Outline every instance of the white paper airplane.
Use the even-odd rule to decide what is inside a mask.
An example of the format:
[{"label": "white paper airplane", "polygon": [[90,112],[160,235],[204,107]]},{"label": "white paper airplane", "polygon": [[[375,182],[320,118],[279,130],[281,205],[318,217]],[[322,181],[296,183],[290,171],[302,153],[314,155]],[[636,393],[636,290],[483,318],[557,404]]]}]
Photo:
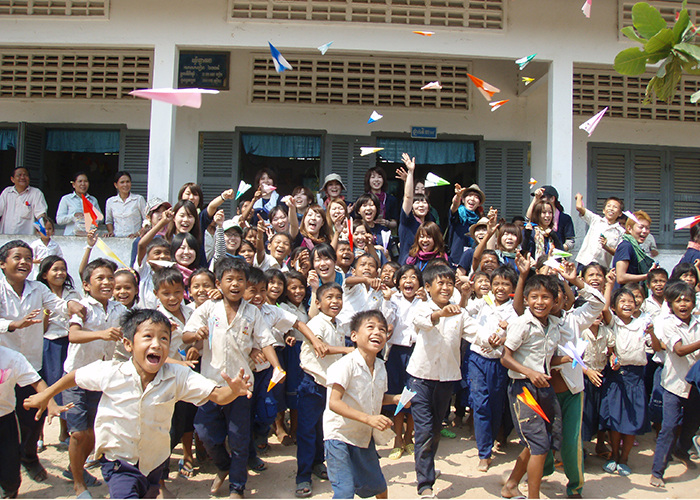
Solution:
[{"label": "white paper airplane", "polygon": [[565,271],[565,269],[562,263],[558,261],[554,258],[548,258],[543,264],[553,269],[561,271]]},{"label": "white paper airplane", "polygon": [[384,117],[380,114],[375,110],[376,111],[373,111],[367,123],[369,124],[377,121]]},{"label": "white paper airplane", "polygon": [[389,230],[382,230],[380,234],[381,234],[382,242],[384,248],[387,249],[391,236],[391,231]]},{"label": "white paper airplane", "polygon": [[324,55],[330,47],[332,45],[333,41],[332,41],[318,47],[318,50]]},{"label": "white paper airplane", "polygon": [[590,137],[608,109],[606,106],[604,109],[585,122],[578,127],[587,132],[589,137]]},{"label": "white paper airplane", "polygon": [[637,224],[641,224],[639,220],[635,215],[635,214],[628,210],[629,211],[624,211],[623,214],[624,215],[635,222]]},{"label": "white paper airplane", "polygon": [[421,86],[421,90],[438,90],[442,89],[442,87],[438,80],[427,84],[422,87]]},{"label": "white paper airplane", "polygon": [[428,188],[440,186],[449,186],[450,184],[448,181],[438,176],[433,173],[427,173],[426,178],[424,186]]},{"label": "white paper airplane", "polygon": [[267,391],[268,392],[278,383],[286,376],[286,372],[281,370],[277,368],[275,368],[271,379],[269,382],[268,386]]},{"label": "white paper airplane", "polygon": [[700,222],[700,215],[689,217],[677,219],[674,221],[675,225],[675,230],[679,230],[688,228],[694,226]]},{"label": "white paper airplane", "polygon": [[395,411],[395,416],[404,408],[406,404],[408,404],[416,394],[416,392],[410,390],[406,387],[404,387]]},{"label": "white paper airplane", "polygon": [[360,147],[361,153],[360,151],[360,156],[365,156],[384,150],[384,148],[370,147]]},{"label": "white paper airplane", "polygon": [[505,99],[507,100],[504,100],[489,102],[489,104],[491,107],[491,112],[493,112],[500,108],[502,106],[509,101],[509,99]]},{"label": "white paper airplane", "polygon": [[586,367],[583,361],[582,357],[585,350],[588,344],[588,341],[580,339],[578,339],[575,345],[569,340],[564,346],[561,346],[562,351],[572,358],[572,367],[576,367],[577,364],[580,364],[585,370]]},{"label": "white paper airplane", "polygon": [[519,65],[519,70],[523,70],[537,55],[537,53],[530,55],[519,59],[514,62]]},{"label": "white paper airplane", "polygon": [[278,74],[286,70],[292,70],[293,68],[289,62],[282,56],[278,49],[277,49],[269,42],[268,42],[275,67]]},{"label": "white paper airplane", "polygon": [[237,200],[246,192],[252,187],[251,184],[246,183],[246,182],[242,180],[239,182],[239,186],[235,197],[235,200]]},{"label": "white paper airplane", "polygon": [[175,266],[176,263],[174,261],[158,260],[148,260],[149,264],[154,265],[161,267],[169,268]]}]

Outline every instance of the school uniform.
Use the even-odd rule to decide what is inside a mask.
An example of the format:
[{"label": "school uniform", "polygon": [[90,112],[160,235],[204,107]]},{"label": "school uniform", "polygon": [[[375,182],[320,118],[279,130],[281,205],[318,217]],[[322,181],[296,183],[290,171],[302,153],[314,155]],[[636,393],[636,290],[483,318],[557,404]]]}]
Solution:
[{"label": "school uniform", "polygon": [[0,345],[0,485],[4,498],[13,498],[18,491],[21,483],[21,473],[20,469],[21,453],[20,434],[15,407],[17,403],[22,404],[23,400],[16,400],[15,386],[26,387],[41,380],[40,376],[24,356],[20,353]]},{"label": "school uniform", "polygon": [[[312,345],[308,340],[304,340],[300,356],[300,363],[304,373],[298,388],[297,460],[296,485],[311,481],[311,473],[314,466],[323,463],[324,459],[323,428],[322,418],[326,403],[327,370],[336,361],[340,359],[341,355],[327,355],[323,358],[317,358]],[[335,320],[320,311],[316,316],[309,321],[308,326],[315,335],[330,346],[341,347],[345,345],[344,336],[337,330]]]},{"label": "school uniform", "polygon": [[[386,436],[394,433],[390,431],[381,433],[368,425],[342,416],[332,411],[327,402],[323,417],[323,432],[328,474],[334,493],[333,498],[354,498],[355,494],[363,498],[375,496],[387,490],[387,486],[379,462],[379,458],[375,446],[375,433],[380,444],[387,444]],[[328,401],[334,384],[341,386],[345,390],[341,400],[355,410],[371,415],[380,415],[383,398],[388,388],[387,373],[383,361],[375,357],[372,373],[359,350],[355,350],[332,365],[328,371]]]},{"label": "school uniform", "polygon": [[336,319],[336,323],[339,330],[346,339],[346,346],[351,347],[352,343],[350,340],[350,322],[355,313],[368,310],[380,310],[384,299],[381,291],[370,287],[369,289],[363,284],[357,284],[353,286],[349,286],[343,283],[343,305]]},{"label": "school uniform", "polygon": [[[250,363],[250,353],[255,343],[261,347],[272,346],[275,341],[258,308],[241,299],[237,313],[229,324],[223,300],[209,300],[196,309],[185,326],[184,332],[196,332],[200,327],[209,326],[209,339],[204,341],[200,366],[202,375],[222,386],[225,382],[220,374],[222,370],[234,377],[242,367],[252,383],[256,382]],[[194,421],[195,430],[205,446],[214,463],[220,471],[229,471],[230,492],[244,492],[247,479],[247,464],[250,436],[250,418],[251,404],[248,398],[239,397],[227,405],[219,406],[210,401],[199,408]],[[227,437],[231,453],[227,451],[225,444]]]},{"label": "school uniform", "polygon": [[[41,238],[31,242],[30,246],[32,250],[34,259],[41,261],[49,256],[57,256],[63,258],[63,254],[60,245],[55,240],[51,239],[49,240],[48,244],[44,244]],[[36,280],[38,271],[40,264],[35,264],[32,270],[31,279]]]},{"label": "school uniform", "polygon": [[[285,380],[286,384],[286,391],[285,398],[288,409],[297,409],[298,405],[297,396],[298,387],[303,375],[303,371],[300,365],[300,358],[301,348],[305,337],[297,329],[292,329],[291,332],[294,336],[297,342],[292,346],[285,346],[283,356],[287,375]],[[287,302],[283,302],[278,306],[282,309],[296,315],[297,319],[305,324],[309,321],[308,315],[303,303],[297,306]]]},{"label": "school uniform", "polygon": [[[68,317],[67,303],[55,295],[42,283],[29,280],[25,280],[21,298],[14,290],[6,280],[4,273],[0,273],[0,346],[6,347],[22,354],[37,372],[41,371],[43,364],[43,321],[24,328],[9,332],[9,326],[12,321],[22,319],[33,310],[46,310]],[[45,417],[45,412],[37,422],[36,417],[36,409],[25,410],[22,403],[27,398],[37,392],[31,386],[17,387],[16,392],[17,403],[15,409],[20,428],[22,457],[22,463],[29,467],[39,462],[37,451],[37,442],[41,434]]]},{"label": "school uniform", "polygon": [[[533,455],[547,454],[551,450],[560,450],[562,436],[562,418],[560,406],[552,387],[536,388],[523,374],[509,369],[507,374],[511,380],[508,391],[508,395],[512,418],[523,445],[528,447]],[[560,319],[550,315],[546,326],[527,309],[524,314],[510,323],[506,331],[505,347],[511,350],[514,359],[525,367],[547,375],[551,374],[551,359],[555,353],[560,340]],[[524,388],[528,389],[550,420],[550,424],[516,397],[523,392]]]},{"label": "school uniform", "polygon": [[460,343],[462,338],[466,338],[477,330],[478,325],[463,309],[460,314],[449,317],[440,317],[435,324],[430,319],[432,313],[442,309],[432,300],[416,305],[413,322],[417,337],[416,344],[406,370],[409,376],[408,388],[416,393],[412,401],[412,414],[415,428],[415,463],[419,495],[425,490],[433,487],[435,480],[435,468],[434,461],[439,443],[442,421],[449,407],[450,400],[455,382],[461,380],[460,361]]},{"label": "school uniform", "polygon": [[139,307],[146,309],[157,309],[159,302],[154,292],[153,277],[153,271],[145,255],[142,262],[137,270],[140,278],[139,287]]},{"label": "school uniform", "polygon": [[[604,379],[608,374],[607,338],[609,334],[609,329],[605,325],[599,324],[597,336],[588,328],[582,331],[582,339],[589,342],[584,352],[583,360],[587,368],[597,371],[602,374]],[[602,387],[595,386],[586,376],[584,379],[584,404],[582,426],[582,437],[583,441],[590,442],[597,434],[600,428],[600,409],[603,395]]]},{"label": "school uniform", "polygon": [[644,332],[648,323],[648,318],[637,318],[632,320],[629,325],[625,325],[617,316],[613,315],[613,319],[610,324],[610,334],[608,338],[608,347],[613,348],[621,367],[617,370],[610,370],[604,384],[604,396],[601,405],[601,429],[616,431],[626,435],[636,435],[643,434],[651,430],[648,417],[647,399],[644,384],[644,368],[647,362],[645,347]]},{"label": "school uniform", "polygon": [[[665,351],[661,351],[660,356],[653,350],[651,340],[651,335],[645,332],[645,350],[647,357],[647,364],[645,367],[644,381],[646,394],[649,401],[649,416],[651,421],[661,421],[651,417],[652,413],[656,413],[652,396],[654,388],[654,381],[656,372],[662,368],[665,357]],[[643,302],[640,308],[641,314],[649,316],[654,320],[660,315],[664,315],[671,314],[665,301],[660,304],[650,295]],[[653,416],[659,418],[655,415]]]},{"label": "school uniform", "polygon": [[661,374],[661,385],[663,389],[663,418],[661,430],[657,438],[652,471],[653,476],[661,479],[673,453],[681,457],[688,457],[688,451],[692,445],[692,439],[700,425],[700,396],[697,389],[685,380],[690,369],[700,358],[700,351],[695,351],[685,356],[679,356],[674,351],[674,346],[679,342],[685,345],[700,341],[700,320],[695,316],[691,316],[689,326],[674,315],[667,320],[663,341],[667,348],[667,356]]},{"label": "school uniform", "polygon": [[108,484],[111,498],[143,498],[150,488],[156,488],[162,475],[162,470],[170,454],[169,429],[175,403],[182,400],[201,406],[218,384],[181,365],[164,364],[144,389],[135,364],[131,360],[122,363],[111,361],[96,361],[76,370],[76,384],[83,390],[102,394],[95,422],[95,456],[100,457],[103,475]]},{"label": "school uniform", "polygon": [[[88,430],[93,428],[98,404],[101,396],[99,392],[89,391],[80,387],[73,387],[63,392],[64,404],[72,403],[76,405],[65,413],[69,433]],[[79,302],[86,308],[86,316],[84,320],[75,314],[68,323],[78,325],[83,330],[94,332],[120,326],[122,316],[127,311],[125,306],[116,301],[109,300],[106,308],[93,297],[88,295]],[[66,360],[64,364],[64,372],[69,373],[95,361],[111,361],[115,351],[116,341],[99,339],[79,344],[69,343]]]},{"label": "school uniform", "polygon": [[602,235],[607,240],[606,245],[612,248],[616,248],[622,237],[625,233],[625,230],[617,221],[612,224],[608,223],[607,219],[585,208],[585,215],[579,215],[588,226],[588,229],[575,260],[581,266],[586,266],[592,262],[596,262],[608,269],[612,261],[613,256],[606,251],[600,244],[599,240]]},{"label": "school uniform", "polygon": [[[391,337],[387,341],[389,351],[386,361],[386,368],[388,376],[388,389],[390,394],[401,394],[408,382],[407,366],[414,349],[417,336],[413,323],[413,311],[422,301],[417,295],[412,301],[408,301],[399,290],[397,293],[393,294],[390,300],[384,300],[382,304],[382,312],[387,320],[387,324],[393,324],[394,328]],[[387,405],[387,411],[395,412],[395,405]],[[401,410],[408,415],[411,411],[410,407]]]},{"label": "school uniform", "polygon": [[262,271],[266,271],[270,269],[280,269],[281,267],[278,261],[273,257],[269,254],[265,253],[261,261],[258,260],[257,253],[254,257],[254,267],[259,267]]}]

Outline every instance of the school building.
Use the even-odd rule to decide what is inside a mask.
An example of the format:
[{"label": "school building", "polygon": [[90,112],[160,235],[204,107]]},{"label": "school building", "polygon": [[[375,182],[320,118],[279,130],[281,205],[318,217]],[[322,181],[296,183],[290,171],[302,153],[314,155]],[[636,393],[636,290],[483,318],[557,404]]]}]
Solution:
[{"label": "school building", "polygon": [[[315,188],[328,172],[341,173],[352,200],[363,191],[364,172],[372,165],[383,165],[391,176],[403,150],[416,157],[420,176],[430,171],[462,185],[477,181],[487,195],[486,206],[498,207],[509,218],[526,210],[530,177],[555,186],[568,213],[574,213],[574,195],[580,191],[591,207],[613,194],[623,198],[628,209],[645,209],[653,219],[652,231],[661,247],[687,243],[687,231],[673,232],[673,218],[700,214],[700,106],[690,103],[689,96],[700,89],[700,77],[686,76],[673,103],[641,104],[650,75],[623,78],[611,68],[616,53],[632,45],[619,31],[630,24],[633,0],[593,0],[590,19],[581,13],[582,0],[0,0],[0,177],[6,185],[12,168],[20,164],[30,169],[33,184],[45,192],[52,216],[62,195],[70,192],[69,175],[78,169],[89,172],[92,193],[102,202],[114,193],[111,176],[120,168],[132,172],[135,192],[173,200],[183,182],[198,181],[208,200],[243,179],[250,182],[258,169],[268,165],[278,171],[280,192],[287,193],[299,183]],[[201,109],[180,108],[127,95],[135,88],[179,87],[220,88],[219,95],[204,95]],[[494,112],[467,77],[468,72],[501,89],[492,100],[510,100]],[[610,109],[591,137],[577,127],[606,106]],[[294,69],[276,73],[267,42],[278,48]],[[672,24],[681,1],[651,1]],[[452,195],[451,188],[434,188],[431,201],[444,211]],[[700,23],[700,0],[688,1],[691,21]],[[362,145],[386,148],[378,154],[359,156]],[[538,54],[521,72],[514,60]],[[442,90],[420,90],[432,81],[440,81]],[[366,123],[373,110],[385,116],[373,124]],[[586,230],[575,217],[579,243]],[[333,41],[325,55],[316,48]],[[401,183],[392,184],[400,197]],[[534,78],[528,86],[521,77]],[[413,31],[434,32],[430,37]]]}]

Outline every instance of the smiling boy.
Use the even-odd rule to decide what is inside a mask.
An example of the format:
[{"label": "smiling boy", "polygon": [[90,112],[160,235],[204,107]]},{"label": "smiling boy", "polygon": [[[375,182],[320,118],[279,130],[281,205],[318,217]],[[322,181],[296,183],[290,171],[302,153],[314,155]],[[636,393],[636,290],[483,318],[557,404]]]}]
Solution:
[{"label": "smiling boy", "polygon": [[100,459],[103,475],[108,483],[110,498],[142,498],[156,490],[170,452],[169,425],[175,403],[181,400],[200,405],[208,400],[221,405],[228,404],[239,396],[247,394],[249,385],[242,369],[233,381],[225,372],[220,373],[227,385],[222,387],[184,366],[166,363],[170,346],[170,323],[164,315],[154,310],[135,309],[125,314],[122,325],[126,350],[132,354],[131,359],[125,362],[97,361],[70,372],[49,388],[25,401],[25,407],[38,408],[40,414],[54,395],[77,385],[87,391],[102,393],[95,421],[95,453]]}]

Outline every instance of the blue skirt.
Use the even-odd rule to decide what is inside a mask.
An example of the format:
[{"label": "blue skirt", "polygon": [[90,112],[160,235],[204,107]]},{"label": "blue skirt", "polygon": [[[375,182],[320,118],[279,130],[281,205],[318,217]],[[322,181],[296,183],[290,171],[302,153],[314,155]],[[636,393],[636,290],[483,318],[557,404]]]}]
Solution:
[{"label": "blue skirt", "polygon": [[289,409],[297,410],[297,394],[298,388],[303,376],[303,370],[300,366],[300,356],[302,341],[297,340],[294,346],[286,346],[283,355],[285,362],[285,367],[287,375],[286,380],[286,404]]},{"label": "blue skirt", "polygon": [[[64,375],[64,363],[66,359],[69,342],[68,336],[52,340],[44,338],[43,343],[42,369],[40,374],[46,383],[50,386],[57,382]],[[57,404],[62,406],[62,393],[58,393],[55,398]]]},{"label": "blue skirt", "polygon": [[645,366],[621,366],[619,370],[611,370],[606,378],[603,386],[604,394],[601,404],[600,417],[600,430],[611,430],[627,435],[640,435],[650,431],[651,427],[648,417],[648,406],[644,382]]},{"label": "blue skirt", "polygon": [[[387,372],[388,384],[388,394],[401,394],[407,385],[408,375],[406,371],[409,361],[414,349],[414,345],[410,347],[398,345],[392,345],[385,366]],[[386,405],[386,410],[391,412],[392,416],[396,408],[396,405]],[[401,410],[404,413],[410,413],[410,408]]]},{"label": "blue skirt", "polygon": [[[595,437],[600,429],[600,412],[602,400],[604,385],[597,387],[586,377],[584,379],[584,404],[582,426],[582,440],[589,442]],[[608,369],[604,370],[604,380],[607,379]]]}]

